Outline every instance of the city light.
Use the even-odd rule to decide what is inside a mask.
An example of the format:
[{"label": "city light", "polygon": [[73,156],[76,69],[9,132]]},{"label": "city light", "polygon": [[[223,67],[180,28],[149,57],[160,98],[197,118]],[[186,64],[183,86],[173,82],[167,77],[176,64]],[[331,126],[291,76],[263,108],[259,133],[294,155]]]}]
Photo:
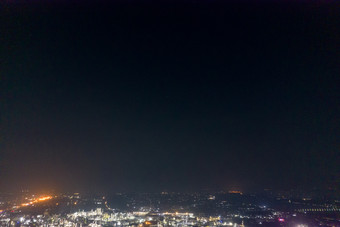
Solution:
[{"label": "city light", "polygon": [[[296,216],[302,221],[308,222],[308,218],[305,214],[292,207],[289,212],[261,204],[246,203],[249,194],[236,197],[227,193],[211,193],[210,195],[215,197],[215,200],[210,200],[206,193],[184,194],[179,193],[173,194],[150,194],[141,196],[139,195],[122,194],[128,198],[127,204],[133,204],[133,209],[117,208],[117,204],[106,197],[101,196],[95,197],[84,195],[78,195],[77,199],[73,194],[63,194],[56,196],[36,196],[32,195],[23,197],[19,195],[15,198],[0,202],[4,206],[8,204],[6,209],[0,210],[0,226],[8,226],[11,222],[26,226],[34,225],[39,226],[73,226],[82,225],[99,227],[100,226],[156,226],[160,227],[171,226],[221,226],[248,227],[247,223],[252,222],[260,225],[277,224],[298,227],[307,227],[303,222],[296,222]],[[320,211],[323,209],[318,207],[325,207],[324,212],[336,212],[332,204],[326,204],[324,200],[316,208],[307,208]],[[46,215],[53,206],[61,210],[71,210],[68,212],[54,216]],[[329,223],[329,226],[337,226],[338,221],[329,217],[325,216],[318,223]],[[190,213],[188,211],[195,207],[200,202],[202,211]],[[88,204],[91,210],[84,210],[82,204]],[[211,205],[215,206],[216,211],[211,214]],[[181,207],[169,205],[182,203]],[[20,205],[16,204],[23,199],[25,202]],[[302,204],[298,204],[299,209],[303,208]],[[47,205],[45,202],[54,199]],[[291,198],[294,194],[286,196]],[[150,205],[145,205],[146,200]],[[307,207],[311,204],[305,203]],[[41,213],[37,214],[38,209]]]},{"label": "city light", "polygon": [[44,197],[40,197],[34,200],[29,202],[30,203],[22,203],[20,207],[19,205],[17,208],[24,207],[28,207],[26,206],[32,205],[37,203],[46,201],[52,199],[52,196],[42,196]]}]

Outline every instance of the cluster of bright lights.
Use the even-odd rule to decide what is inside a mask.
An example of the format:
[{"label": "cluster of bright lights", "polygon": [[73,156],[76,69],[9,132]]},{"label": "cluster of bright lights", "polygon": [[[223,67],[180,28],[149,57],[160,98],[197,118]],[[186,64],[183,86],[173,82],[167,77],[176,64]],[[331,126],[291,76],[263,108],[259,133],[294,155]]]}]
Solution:
[{"label": "cluster of bright lights", "polygon": [[31,205],[36,203],[41,202],[52,199],[52,196],[43,196],[45,197],[41,197],[34,200],[28,203],[24,203],[20,205],[23,206],[23,207]]}]

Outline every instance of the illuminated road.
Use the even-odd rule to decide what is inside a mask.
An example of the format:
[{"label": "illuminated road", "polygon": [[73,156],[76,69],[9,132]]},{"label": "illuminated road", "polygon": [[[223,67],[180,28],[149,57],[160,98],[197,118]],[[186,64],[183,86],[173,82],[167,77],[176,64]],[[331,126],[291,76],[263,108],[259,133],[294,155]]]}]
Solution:
[{"label": "illuminated road", "polygon": [[24,207],[25,207],[36,204],[47,201],[55,197],[49,196],[42,196],[44,197],[40,197],[31,201],[28,203],[23,203],[19,206],[18,206],[12,208],[17,209]]}]

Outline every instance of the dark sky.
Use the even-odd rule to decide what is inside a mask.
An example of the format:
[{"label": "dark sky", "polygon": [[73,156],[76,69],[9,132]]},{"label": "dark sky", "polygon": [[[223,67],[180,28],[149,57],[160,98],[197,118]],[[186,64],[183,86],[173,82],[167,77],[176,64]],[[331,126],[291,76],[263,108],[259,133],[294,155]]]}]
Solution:
[{"label": "dark sky", "polygon": [[65,1],[45,3],[40,2],[16,3],[8,1],[1,5],[0,31],[1,115],[0,180],[2,188],[11,189],[29,188],[34,189],[128,191],[191,190],[239,188],[243,190],[265,188],[325,187],[334,182],[339,175],[340,102],[339,89],[339,3],[322,1],[307,3],[264,2],[256,4],[244,1],[238,4],[213,1],[154,2],[126,1],[91,3]]}]

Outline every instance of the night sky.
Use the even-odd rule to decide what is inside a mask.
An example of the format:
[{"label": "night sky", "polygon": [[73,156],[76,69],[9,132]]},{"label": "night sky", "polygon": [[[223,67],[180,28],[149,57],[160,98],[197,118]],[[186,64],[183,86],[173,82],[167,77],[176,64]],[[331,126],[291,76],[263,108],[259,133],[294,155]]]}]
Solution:
[{"label": "night sky", "polygon": [[110,191],[185,191],[274,188],[278,189],[328,187],[339,178],[340,99],[339,84],[339,50],[340,2],[320,1],[289,3],[264,1],[257,4],[244,1],[238,4],[213,1],[165,1],[161,4],[154,1],[123,1],[92,3],[64,1],[21,1],[25,3],[7,1],[1,4],[0,31],[0,111],[1,115],[0,184],[2,189]]}]

